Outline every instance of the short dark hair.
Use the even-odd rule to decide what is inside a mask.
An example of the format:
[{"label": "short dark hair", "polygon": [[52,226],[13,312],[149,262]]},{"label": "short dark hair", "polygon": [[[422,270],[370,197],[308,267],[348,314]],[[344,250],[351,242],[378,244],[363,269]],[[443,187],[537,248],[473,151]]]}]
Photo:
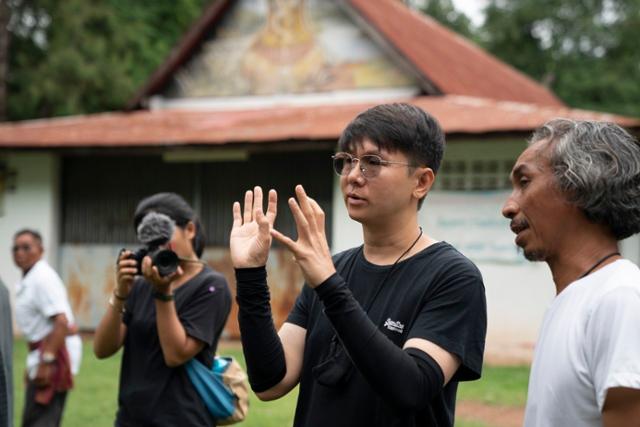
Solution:
[{"label": "short dark hair", "polygon": [[[408,159],[418,165],[423,165],[432,169],[435,175],[438,171],[444,154],[445,144],[445,137],[441,127],[437,120],[432,116],[416,106],[404,103],[394,103],[375,106],[361,113],[351,121],[342,133],[338,145],[340,151],[354,151],[356,145],[367,139],[376,144],[378,148],[391,152],[399,151],[406,155]],[[418,201],[418,208],[420,208],[425,198]]]},{"label": "short dark hair", "polygon": [[639,232],[640,228],[640,143],[626,131],[616,124],[607,122],[555,119],[548,122],[534,132],[530,144],[545,140],[549,145],[547,154],[557,185],[571,203],[581,209],[590,221],[607,226],[617,240],[621,240]]},{"label": "short dark hair", "polygon": [[24,228],[19,230],[14,234],[13,238],[14,242],[18,237],[26,234],[32,236],[33,239],[41,246],[42,246],[42,238],[41,234],[37,231],[33,229],[28,228]]},{"label": "short dark hair", "polygon": [[179,195],[175,193],[163,192],[149,196],[140,201],[137,206],[134,215],[134,230],[137,230],[138,226],[147,213],[154,212],[165,214],[175,221],[176,225],[183,229],[190,221],[194,223],[196,227],[196,234],[192,242],[192,247],[199,258],[203,253],[206,240],[203,228],[197,216],[189,204]]}]

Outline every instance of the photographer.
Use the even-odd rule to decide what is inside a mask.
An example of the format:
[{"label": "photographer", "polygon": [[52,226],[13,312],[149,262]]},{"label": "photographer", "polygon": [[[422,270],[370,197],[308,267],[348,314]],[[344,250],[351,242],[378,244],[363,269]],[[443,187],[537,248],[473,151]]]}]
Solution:
[{"label": "photographer", "polygon": [[[175,193],[159,193],[142,200],[137,206],[134,217],[134,226],[149,255],[141,257],[139,252],[123,251],[118,258],[116,287],[109,300],[109,305],[95,333],[94,352],[99,359],[109,357],[123,347],[116,426],[122,427],[143,425],[166,426],[209,426],[216,425],[190,381],[183,364],[195,357],[207,366],[212,365],[218,341],[230,311],[231,299],[226,280],[199,260],[204,247],[204,235],[200,224],[191,207]],[[173,251],[177,257],[178,265],[174,272],[163,274],[157,254],[166,249]]]}]

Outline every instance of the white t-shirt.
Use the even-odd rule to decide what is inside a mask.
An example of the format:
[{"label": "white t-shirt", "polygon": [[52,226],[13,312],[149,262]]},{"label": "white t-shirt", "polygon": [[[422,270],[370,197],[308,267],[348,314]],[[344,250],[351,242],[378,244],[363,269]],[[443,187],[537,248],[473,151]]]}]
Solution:
[{"label": "white t-shirt", "polygon": [[524,427],[581,427],[602,426],[602,411],[608,389],[616,387],[640,388],[640,271],[636,265],[627,260],[618,260],[571,284],[556,297],[545,314],[539,338],[536,346],[530,378]]},{"label": "white t-shirt", "polygon": [[[65,286],[56,272],[50,267],[46,261],[40,259],[16,285],[15,312],[16,323],[27,341],[32,342],[41,340],[53,330],[52,316],[63,313],[66,315],[69,324],[74,324],[75,320],[69,303]],[[75,375],[79,369],[81,358],[81,341],[79,335],[67,336],[65,341],[70,358],[72,371]],[[35,375],[34,369],[39,364],[39,354],[36,349],[27,356],[27,369]]]}]

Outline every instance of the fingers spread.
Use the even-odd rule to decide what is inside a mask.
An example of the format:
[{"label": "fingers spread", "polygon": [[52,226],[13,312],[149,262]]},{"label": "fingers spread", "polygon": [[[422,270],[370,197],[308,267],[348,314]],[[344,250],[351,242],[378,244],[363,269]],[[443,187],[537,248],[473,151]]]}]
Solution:
[{"label": "fingers spread", "polygon": [[325,233],[325,216],[323,211],[319,204],[313,199],[309,197],[309,201],[312,208],[317,228],[321,233]]},{"label": "fingers spread", "polygon": [[243,217],[244,223],[246,223],[251,222],[252,218],[253,202],[253,193],[250,189],[245,192],[244,205],[244,219]]},{"label": "fingers spread", "polygon": [[233,211],[232,209],[233,215],[233,222],[232,227],[240,227],[242,224],[242,219],[240,203],[236,201],[236,202],[233,203]]},{"label": "fingers spread", "polygon": [[315,225],[315,221],[312,221],[311,219],[313,215],[313,210],[309,198],[306,193],[302,185],[297,185],[295,188],[296,197],[297,197],[299,205],[302,211],[309,222],[313,225]]},{"label": "fingers spread", "polygon": [[277,193],[275,190],[271,189],[268,196],[268,203],[267,214],[266,216],[271,226],[273,226],[276,217],[277,211]]},{"label": "fingers spread", "polygon": [[271,229],[271,236],[282,244],[289,250],[293,253],[295,254],[296,242],[295,242],[291,239],[278,231],[274,229]]},{"label": "fingers spread", "polygon": [[[254,214],[259,211],[261,214],[263,211],[263,195],[262,190],[260,186],[256,186],[254,187],[253,208]],[[255,214],[254,216],[256,219]]]},{"label": "fingers spread", "polygon": [[292,197],[287,201],[295,221],[298,233],[298,238],[301,238],[303,236],[308,237],[309,233],[309,223],[307,219],[295,199]]}]

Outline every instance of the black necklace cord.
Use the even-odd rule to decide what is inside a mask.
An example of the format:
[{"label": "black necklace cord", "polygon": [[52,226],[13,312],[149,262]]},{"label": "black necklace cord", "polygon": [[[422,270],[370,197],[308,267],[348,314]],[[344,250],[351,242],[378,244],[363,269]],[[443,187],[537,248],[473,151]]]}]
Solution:
[{"label": "black necklace cord", "polygon": [[419,226],[419,234],[417,238],[413,242],[395,261],[387,272],[387,273],[379,284],[377,288],[375,293],[371,299],[365,310],[366,313],[368,313],[373,304],[388,278],[390,277],[396,266],[400,261],[404,257],[412,250],[423,235],[423,230],[421,226]]},{"label": "black necklace cord", "polygon": [[583,278],[590,274],[591,273],[599,266],[608,259],[615,256],[621,256],[620,252],[616,251],[608,254],[600,259],[583,274],[580,276],[578,280]]}]

